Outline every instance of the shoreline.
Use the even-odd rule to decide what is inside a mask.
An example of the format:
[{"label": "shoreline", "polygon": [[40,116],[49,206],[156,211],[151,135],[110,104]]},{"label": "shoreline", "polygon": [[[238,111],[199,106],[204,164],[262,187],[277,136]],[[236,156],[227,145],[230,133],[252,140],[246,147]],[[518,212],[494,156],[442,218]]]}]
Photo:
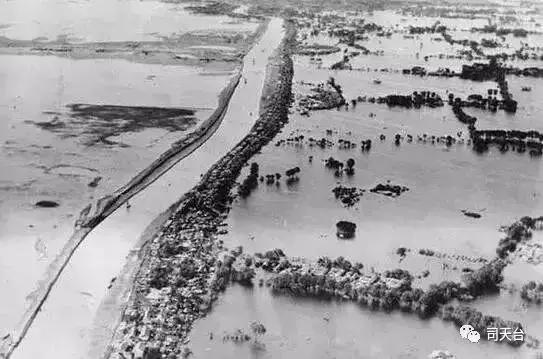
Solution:
[{"label": "shoreline", "polygon": [[[135,351],[136,358],[158,352],[174,355],[187,355],[190,351],[185,347],[193,322],[207,313],[228,279],[222,274],[227,269],[221,259],[226,252],[216,237],[218,228],[228,212],[229,192],[244,164],[279,132],[283,125],[288,119],[288,109],[290,104],[292,73],[291,47],[295,34],[295,30],[290,23],[285,22],[286,34],[278,48],[269,60],[260,104],[260,116],[248,135],[221,159],[210,168],[199,183],[180,200],[177,205],[172,206],[167,212],[173,212],[154,236],[152,241],[143,246],[139,254],[140,265],[132,280],[134,284],[120,323],[103,358],[122,358],[124,351]],[[167,342],[155,341],[131,334],[156,330],[168,331],[168,328],[151,328],[165,323],[156,322],[144,324],[148,328],[137,329],[139,313],[160,310],[164,307],[161,303],[178,300],[173,295],[173,290],[162,297],[149,284],[153,272],[160,264],[160,247],[175,234],[191,236],[183,245],[190,252],[191,259],[205,265],[193,280],[200,283],[195,291],[189,284],[183,288],[176,288],[185,292],[188,298],[181,323],[173,328],[175,332],[169,333]],[[157,221],[161,221],[165,219],[166,215]],[[165,337],[157,333],[156,337]],[[149,289],[152,293],[149,299]]]},{"label": "shoreline", "polygon": [[[122,187],[90,204],[81,211],[79,217],[75,223],[75,231],[59,253],[49,265],[44,277],[37,283],[37,287],[33,294],[37,297],[22,316],[18,326],[1,338],[0,349],[0,358],[5,359],[9,358],[22,341],[42,308],[53,288],[75,252],[90,232],[117,209],[138,193],[155,181],[181,160],[189,155],[206,142],[215,132],[219,127],[225,114],[232,96],[240,81],[243,64],[240,64],[236,73],[225,88],[218,94],[218,105],[214,112],[193,131],[178,141],[172,144],[170,149],[162,153],[159,157]],[[255,36],[253,45],[262,35],[267,27],[267,21],[265,26],[259,27],[258,32]]]},{"label": "shoreline", "polygon": [[[239,63],[266,30],[268,22],[264,20],[259,23],[253,32],[242,31],[237,33],[246,37],[238,43],[233,44],[221,37],[222,33],[218,29],[205,34],[196,32],[183,34],[178,38],[164,38],[163,40],[147,41],[128,41],[84,42],[78,43],[58,41],[50,41],[44,42],[29,40],[19,40],[0,37],[0,55],[33,56],[55,56],[66,59],[75,60],[123,60],[136,63],[165,65],[170,66],[199,66],[205,69],[224,71],[232,71],[236,69]],[[237,32],[227,32],[233,37]]]}]

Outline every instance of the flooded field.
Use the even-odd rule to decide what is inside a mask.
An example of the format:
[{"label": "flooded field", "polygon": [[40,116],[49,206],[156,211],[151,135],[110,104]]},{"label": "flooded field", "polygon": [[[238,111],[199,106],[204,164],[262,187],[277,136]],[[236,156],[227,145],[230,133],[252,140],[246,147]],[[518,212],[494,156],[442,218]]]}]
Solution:
[{"label": "flooded field", "polygon": [[[305,49],[315,49],[316,53],[295,56],[294,79],[295,104],[283,132],[250,161],[258,164],[259,182],[251,194],[237,197],[227,220],[225,234],[220,237],[228,248],[242,246],[245,253],[264,253],[278,247],[288,256],[311,259],[343,257],[350,261],[363,263],[366,272],[406,269],[415,277],[413,285],[425,289],[444,281],[462,282],[465,272],[476,270],[495,256],[499,240],[504,237],[502,228],[524,216],[539,217],[543,212],[543,171],[540,158],[513,151],[504,153],[494,146],[482,154],[473,150],[468,127],[459,121],[446,101],[451,96],[462,98],[499,90],[499,83],[492,80],[471,81],[458,76],[422,76],[402,73],[402,69],[420,66],[430,71],[446,68],[459,73],[478,60],[455,56],[466,49],[465,45],[445,43],[438,32],[409,35],[409,26],[432,26],[437,22],[446,25],[452,36],[473,39],[492,38],[469,30],[487,25],[483,19],[410,18],[397,14],[376,12],[330,20],[323,15],[300,33]],[[191,336],[191,347],[196,358],[231,357],[424,358],[436,349],[446,349],[458,358],[536,358],[534,351],[526,347],[516,350],[485,341],[474,346],[462,341],[455,326],[433,319],[425,321],[396,312],[385,314],[355,304],[304,299],[288,295],[275,295],[263,287],[246,288],[235,286],[228,289],[209,317],[198,322]],[[543,269],[541,264],[514,263],[505,269],[502,293],[478,299],[469,305],[485,313],[521,322],[524,329],[538,338],[543,334],[539,305],[525,303],[518,291],[529,280],[540,280]],[[507,76],[510,94],[519,103],[515,113],[468,107],[465,112],[477,118],[476,129],[543,130],[540,114],[541,80],[533,77]],[[445,106],[409,108],[378,103],[377,99],[393,95],[409,95],[425,91],[444,99]],[[333,31],[348,33],[361,18],[363,24],[374,23],[383,27],[378,34],[369,30],[355,43],[349,43],[349,35],[330,35]],[[253,321],[264,323],[268,330],[258,342],[228,339],[237,330],[251,334],[249,324]],[[338,220],[357,224],[354,238],[347,240],[336,237]],[[370,191],[379,184],[397,185],[408,189],[395,197]],[[332,191],[339,186],[361,192],[353,203],[343,201]],[[347,175],[344,169],[329,168],[334,159],[342,165],[354,159],[353,173]],[[521,41],[504,38],[503,42],[513,52],[521,46]],[[330,83],[346,102],[333,104]],[[332,109],[310,110],[315,103]],[[537,34],[526,39],[540,45]],[[520,66],[541,66],[541,62],[535,61]],[[237,181],[250,176],[248,167]],[[297,174],[289,175],[287,170],[296,168]],[[328,97],[316,100],[329,89]],[[541,236],[535,236],[533,242],[541,243]],[[426,249],[441,255],[426,255]]]},{"label": "flooded field", "polygon": [[[528,156],[512,155],[507,159],[497,151],[481,156],[476,155],[463,144],[448,149],[444,144],[426,144],[412,143],[396,147],[391,139],[396,132],[419,133],[426,122],[414,115],[395,122],[393,114],[384,120],[370,120],[351,115],[364,110],[360,107],[349,113],[325,112],[313,115],[309,118],[292,118],[285,132],[292,126],[303,136],[325,137],[326,128],[337,129],[340,135],[327,137],[337,142],[340,137],[358,142],[367,139],[377,142],[368,154],[356,149],[351,150],[311,148],[293,145],[276,148],[273,144],[253,159],[260,165],[262,173],[283,173],[286,168],[300,166],[299,182],[290,186],[283,183],[278,187],[262,185],[247,199],[236,202],[228,220],[230,233],[224,239],[230,247],[240,245],[252,252],[263,252],[272,248],[281,248],[290,255],[317,258],[324,255],[336,257],[341,255],[384,270],[399,265],[396,249],[400,247],[437,249],[452,253],[488,257],[493,256],[500,234],[498,230],[501,225],[517,218],[518,214],[535,215],[543,210],[542,192],[543,180],[541,169]],[[357,205],[346,209],[331,191],[338,183],[346,186],[367,189],[389,180],[394,184],[407,186],[410,190],[395,199],[372,193],[364,194]],[[356,173],[351,177],[337,178],[323,163],[329,156],[345,162],[349,157],[355,159]],[[338,241],[335,236],[335,223],[343,219],[353,221],[359,225],[356,239],[352,241]],[[423,257],[418,259],[409,257],[401,264],[417,271],[426,270],[431,261]],[[463,209],[482,211],[483,217],[479,219],[466,218],[462,213]],[[438,129],[441,119],[439,115],[433,118],[434,128]],[[385,133],[390,139],[379,143],[378,135]],[[440,278],[443,271],[435,269],[432,273]],[[307,160],[313,155],[312,164]]]},{"label": "flooded field", "polygon": [[[0,297],[0,319],[0,355],[16,347],[13,357],[138,359],[195,358],[464,358],[541,359],[543,282],[543,119],[543,8],[536,2],[427,5],[405,0],[402,6],[357,4],[351,8],[339,5],[265,4],[222,2],[128,1],[0,0],[0,150],[0,291],[10,295]],[[524,337],[497,344],[487,337],[491,325],[520,328]],[[85,227],[82,245],[68,256],[61,275],[55,276],[54,266]],[[468,323],[480,332],[477,345],[460,337],[457,330]],[[127,184],[129,191],[95,202]]]},{"label": "flooded field", "polygon": [[[247,289],[239,286],[234,286],[225,294],[209,317],[197,323],[191,335],[192,350],[195,358],[211,358],[219,356],[223,358],[323,358],[335,357],[339,359],[356,358],[427,358],[429,354],[437,348],[447,348],[459,358],[506,358],[517,359],[526,357],[527,352],[499,346],[493,343],[481,343],[474,345],[451,333],[456,331],[455,326],[436,320],[423,321],[401,313],[381,313],[349,303],[323,301],[271,295],[266,288]],[[251,341],[243,343],[223,342],[223,336],[238,329],[249,332],[248,323],[256,320],[266,325],[268,331],[256,344]]]}]

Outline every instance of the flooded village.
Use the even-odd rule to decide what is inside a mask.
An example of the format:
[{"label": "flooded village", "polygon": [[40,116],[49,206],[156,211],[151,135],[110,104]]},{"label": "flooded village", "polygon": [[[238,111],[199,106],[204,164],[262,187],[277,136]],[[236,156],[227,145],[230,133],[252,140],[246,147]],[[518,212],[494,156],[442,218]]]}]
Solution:
[{"label": "flooded village", "polygon": [[0,0],[0,113],[3,117],[0,192],[0,358],[104,358],[111,359],[212,358],[527,358],[543,358],[543,86],[543,3],[536,1],[341,1],[134,1]]}]

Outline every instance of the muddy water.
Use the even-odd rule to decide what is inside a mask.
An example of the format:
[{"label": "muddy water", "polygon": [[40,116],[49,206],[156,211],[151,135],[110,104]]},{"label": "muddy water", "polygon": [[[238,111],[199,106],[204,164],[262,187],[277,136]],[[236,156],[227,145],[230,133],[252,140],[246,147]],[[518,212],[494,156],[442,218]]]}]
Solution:
[{"label": "muddy water", "polygon": [[[317,138],[327,137],[335,142],[341,138],[357,142],[370,138],[374,144],[370,153],[363,153],[359,148],[348,150],[289,145],[280,147],[270,144],[254,160],[259,163],[262,174],[277,173],[298,165],[301,169],[300,182],[293,186],[268,187],[264,183],[246,200],[237,200],[229,218],[230,234],[225,237],[227,244],[242,245],[251,251],[262,251],[274,247],[284,248],[290,255],[316,257],[323,255],[337,256],[342,255],[385,269],[397,265],[398,259],[394,250],[400,246],[419,248],[426,247],[466,255],[492,257],[501,234],[497,229],[523,215],[539,215],[543,210],[542,192],[543,174],[540,162],[529,157],[512,153],[503,156],[496,150],[481,156],[474,154],[470,147],[459,143],[448,148],[443,144],[420,143],[416,139],[417,135],[454,135],[461,131],[466,136],[465,127],[456,120],[449,107],[414,110],[389,109],[386,105],[360,104],[354,109],[315,112],[308,118],[293,114],[289,123],[278,139],[287,139],[291,134]],[[381,95],[427,89],[436,91],[445,98],[443,88],[461,89],[460,79],[445,83],[436,79],[411,78],[409,83],[400,82],[401,75],[385,74],[381,85],[372,85],[367,73],[312,71],[296,66],[296,80],[314,81],[325,80],[327,75],[334,75],[349,99],[361,94]],[[367,189],[387,181],[411,188],[396,199],[370,193],[365,194],[357,207],[346,209],[335,199],[331,191],[337,183]],[[337,178],[324,167],[323,161],[330,156],[342,160],[353,158],[356,162],[356,174],[352,177]],[[339,241],[335,239],[335,222],[341,219],[352,220],[358,224],[357,240]],[[418,271],[423,270],[433,260],[413,257],[401,263]],[[395,146],[392,139],[396,133],[413,135],[416,141]],[[475,220],[462,216],[462,209],[481,211],[483,218]],[[440,270],[434,273],[439,278],[454,275]],[[484,88],[493,83],[472,83],[468,86]],[[326,129],[335,130],[334,135],[326,136]],[[379,134],[386,134],[387,140],[379,141]],[[308,156],[314,156],[313,163],[309,163]]]},{"label": "muddy water", "polygon": [[[355,304],[291,298],[287,296],[272,296],[267,288],[248,289],[237,286],[233,286],[225,293],[209,316],[197,322],[192,332],[190,345],[195,358],[205,359],[210,358],[313,358],[322,359],[329,358],[414,359],[427,358],[432,351],[437,349],[448,350],[458,358],[497,358],[518,359],[527,357],[527,350],[516,350],[497,344],[485,342],[474,344],[462,339],[453,325],[436,319],[423,321],[413,316],[397,312],[387,313],[371,311]],[[253,321],[260,321],[268,330],[259,340],[259,344],[255,345],[252,341],[240,344],[222,341],[224,333],[232,333],[239,328],[250,334],[249,324]],[[209,333],[214,333],[211,341]]]},{"label": "muddy water", "polygon": [[[236,200],[228,219],[228,233],[223,238],[227,247],[242,245],[247,252],[259,252],[281,247],[288,255],[315,258],[325,255],[331,257],[344,256],[380,270],[406,268],[417,274],[429,269],[429,277],[416,283],[423,287],[442,280],[459,280],[464,267],[476,268],[478,264],[462,261],[425,257],[418,254],[418,249],[427,248],[453,254],[493,259],[498,241],[503,235],[499,230],[500,226],[511,223],[523,215],[539,216],[543,211],[543,173],[540,161],[515,153],[501,154],[495,149],[484,155],[477,155],[465,144],[458,143],[448,148],[443,144],[417,143],[416,135],[454,135],[461,130],[466,138],[466,127],[456,120],[449,107],[416,110],[390,109],[386,105],[358,104],[355,109],[322,111],[303,117],[292,113],[289,123],[277,140],[303,134],[306,138],[348,139],[359,144],[361,140],[371,139],[374,145],[368,154],[359,149],[343,150],[336,147],[324,149],[302,145],[267,146],[253,160],[259,163],[261,174],[273,174],[297,166],[301,167],[300,181],[293,185],[267,186],[261,183],[247,200]],[[192,337],[195,357],[212,358],[220,352],[223,357],[300,357],[312,355],[317,357],[420,358],[439,348],[448,349],[459,358],[525,358],[529,355],[524,349],[517,351],[490,343],[474,345],[460,341],[453,326],[436,321],[425,322],[396,313],[391,315],[370,312],[349,304],[340,305],[271,297],[263,290],[248,291],[233,287],[209,317],[198,323]],[[485,93],[487,88],[495,88],[495,83],[409,77],[409,81],[397,74],[379,74],[382,84],[372,84],[374,74],[342,71],[317,70],[298,60],[295,70],[295,80],[317,82],[334,76],[349,99],[361,94],[381,95],[426,90],[435,91],[444,98],[448,89],[462,96],[472,93]],[[520,320],[529,332],[537,336],[543,332],[537,306],[518,310],[518,293],[487,298],[473,305],[484,312]],[[265,340],[266,351],[259,351],[250,345],[236,345],[219,340],[209,341],[208,333],[246,328],[251,320],[259,320],[272,328]],[[338,183],[366,189],[387,181],[408,187],[409,191],[394,199],[367,192],[353,208],[344,208],[331,191]],[[322,161],[331,156],[342,161],[352,158],[356,161],[354,177],[335,178]],[[506,282],[520,286],[528,278],[541,277],[541,267],[511,267],[506,274]],[[335,235],[335,222],[345,219],[358,223],[356,237],[349,241],[338,240]],[[414,135],[416,141],[395,146],[392,138],[397,133]],[[328,333],[321,314],[327,312],[338,321],[332,334]],[[413,249],[402,262],[395,252],[400,245]],[[464,208],[482,213],[481,219],[469,218],[460,213]],[[518,126],[531,126],[527,116],[514,116]],[[386,134],[387,140],[379,141],[379,134]],[[326,129],[333,129],[333,134],[327,136]],[[296,89],[304,87],[297,82]]]},{"label": "muddy water", "polygon": [[[258,110],[267,59],[278,45],[283,35],[282,20],[274,19],[261,39],[246,57],[243,74],[248,83],[242,81],[233,96],[222,124],[214,135],[203,145],[142,192],[132,199],[130,209],[121,208],[103,222],[90,234],[74,256],[53,291],[27,336],[12,358],[54,357],[59,358],[87,358],[89,349],[89,341],[93,332],[103,330],[93,326],[100,304],[109,294],[107,287],[111,279],[119,274],[131,250],[137,251],[136,244],[149,223],[197,183],[201,174],[238,142],[249,130],[254,123]],[[106,321],[118,315],[117,311],[100,313],[98,321],[103,325],[111,325]],[[93,343],[101,347],[92,349],[94,353],[99,352],[105,343]]]},{"label": "muddy water", "polygon": [[[444,53],[454,55],[459,50],[464,48],[459,45],[450,45],[441,39],[441,35],[433,34],[422,34],[413,36],[413,38],[406,38],[407,33],[394,33],[390,38],[380,37],[373,34],[369,34],[366,40],[357,41],[357,44],[365,47],[372,52],[383,50],[382,55],[376,55],[358,56],[350,59],[351,67],[358,69],[375,68],[380,69],[384,68],[396,70],[409,69],[415,66],[421,66],[426,68],[430,71],[434,71],[440,68],[448,68],[454,71],[461,71],[461,64],[455,59],[440,58],[434,57]],[[310,36],[304,41],[308,44],[337,45],[343,52],[346,48],[350,52],[355,52],[359,50],[338,43],[338,38],[333,38],[323,34],[314,36]],[[322,56],[322,66],[328,68],[333,64],[341,60],[344,54],[340,52],[332,55]],[[301,61],[310,61],[307,57]],[[425,60],[425,56],[430,57]]]},{"label": "muddy water", "polygon": [[[537,78],[519,76],[508,76],[507,81],[509,85],[509,91],[514,99],[518,102],[517,112],[513,115],[504,111],[498,111],[494,113],[488,111],[476,109],[467,109],[466,112],[478,118],[478,121],[476,125],[478,129],[505,129],[532,130],[543,131],[543,121],[541,121],[541,114],[543,110],[543,102],[539,99],[543,98],[543,88],[541,80]],[[529,91],[523,91],[522,87],[528,87]]]},{"label": "muddy water", "polygon": [[[543,336],[543,313],[541,309],[541,305],[526,302],[520,297],[519,292],[520,288],[528,281],[541,281],[543,274],[543,265],[534,265],[523,263],[514,263],[506,268],[504,272],[504,285],[511,289],[501,291],[499,295],[492,296],[481,298],[472,303],[473,307],[483,312],[490,312],[500,316],[521,322],[531,333],[539,338]],[[537,233],[532,240],[543,243],[543,234]]]},{"label": "muddy water", "polygon": [[[336,129],[341,135],[328,136],[335,141],[341,138],[357,141],[370,138],[374,144],[369,154],[355,150],[323,149],[291,146],[282,147],[268,146],[254,160],[259,163],[262,174],[281,172],[295,166],[301,167],[300,182],[290,187],[282,183],[280,187],[262,185],[247,199],[236,202],[228,220],[230,233],[224,238],[228,245],[242,245],[250,251],[263,251],[276,247],[283,248],[289,255],[315,257],[326,255],[334,257],[341,255],[381,269],[387,269],[399,265],[395,250],[402,245],[415,249],[428,248],[454,253],[491,258],[494,254],[497,242],[502,235],[498,230],[501,225],[510,223],[522,215],[537,215],[543,211],[542,193],[543,175],[539,163],[526,156],[512,154],[504,156],[495,151],[483,156],[477,156],[465,145],[455,145],[448,149],[442,144],[403,143],[397,148],[391,139],[395,133],[423,133],[421,126],[433,121],[434,128],[452,126],[456,123],[442,123],[439,114],[432,119],[429,115],[432,111],[410,115],[406,112],[382,114],[375,106],[358,106],[356,110],[348,112],[329,111],[316,114],[307,119],[294,117],[284,134],[295,128],[305,130],[297,133],[318,138],[325,137],[325,129]],[[346,210],[334,197],[331,191],[338,182],[344,185],[367,189],[389,180],[394,184],[406,186],[411,189],[397,198],[390,198],[371,193],[364,194],[358,206]],[[417,272],[429,269],[436,280],[444,278],[454,279],[457,273],[440,270],[440,262],[413,254],[400,264]],[[335,178],[332,172],[324,168],[324,160],[330,156],[345,161],[349,158],[356,160],[356,173],[353,177]],[[351,220],[358,224],[357,238],[352,241],[338,241],[335,237],[335,222],[342,219]],[[466,218],[460,211],[464,209],[479,211],[484,215],[479,219]],[[377,139],[381,132],[389,138],[382,143]],[[366,114],[370,111],[377,114],[376,119],[368,119]],[[454,132],[436,130],[429,133],[445,134]],[[308,156],[314,156],[312,165],[308,161]]]},{"label": "muddy water", "polygon": [[[299,183],[267,186],[262,183],[246,200],[236,200],[228,219],[228,234],[222,237],[228,247],[241,246],[250,253],[281,247],[288,255],[315,258],[344,256],[380,270],[406,268],[416,275],[429,270],[429,277],[415,282],[422,287],[444,280],[461,280],[461,268],[477,268],[480,263],[420,256],[417,250],[427,248],[455,255],[493,258],[498,240],[504,235],[498,229],[524,215],[540,216],[543,211],[543,171],[539,160],[512,153],[503,155],[494,149],[484,155],[477,155],[465,144],[459,143],[447,148],[443,143],[417,142],[417,135],[460,135],[466,140],[467,128],[456,120],[449,106],[433,109],[407,110],[372,104],[358,104],[355,109],[322,111],[303,118],[294,112],[278,140],[298,135],[332,140],[347,139],[359,144],[361,140],[371,139],[374,145],[368,154],[356,149],[320,148],[293,144],[276,147],[273,142],[252,159],[259,164],[261,175],[280,173],[295,166],[301,167]],[[460,358],[530,358],[535,354],[527,348],[514,349],[488,342],[473,344],[461,340],[454,326],[439,320],[422,321],[415,317],[402,314],[373,312],[349,303],[326,302],[272,296],[266,288],[245,289],[235,286],[228,289],[210,315],[197,323],[191,335],[191,347],[196,358],[306,358],[425,358],[434,349],[447,349]],[[374,71],[381,68],[399,69],[419,65],[432,69],[445,66],[458,70],[464,61],[431,58],[426,62],[423,56],[438,53],[454,54],[460,47],[433,40],[429,34],[411,40],[395,34],[389,39],[373,37],[361,44],[373,50],[384,49],[384,56],[361,56],[350,60],[354,67],[371,69],[367,71],[332,71],[317,67],[306,57],[296,57],[295,92],[303,92],[304,86],[299,81],[320,82],[333,75],[349,100],[360,95],[381,96],[426,90],[434,91],[446,100],[449,92],[462,97],[496,88],[495,82],[471,82],[458,79],[426,78]],[[522,304],[517,289],[528,280],[541,278],[543,266],[514,264],[505,271],[505,284],[514,289],[473,302],[473,306],[486,313],[522,322],[527,332],[539,338],[543,332],[540,307]],[[510,77],[510,88],[520,105],[517,115],[480,113],[480,127],[538,129],[539,102],[534,100],[540,92],[537,80]],[[330,191],[338,184],[367,189],[387,181],[410,188],[397,199],[367,192],[353,208],[343,207]],[[223,335],[239,329],[250,331],[249,324],[257,319],[269,329],[257,346],[253,343],[237,344],[222,341]],[[342,161],[352,158],[356,161],[354,177],[335,178],[322,161],[331,156]],[[437,18],[414,19],[385,12],[375,12],[371,20],[393,27],[404,19],[407,24],[432,25]],[[339,220],[351,220],[358,225],[355,238],[349,241],[337,240],[334,225]],[[468,28],[486,25],[486,20],[439,19],[466,37]],[[392,139],[396,133],[413,135],[416,141],[395,146]],[[308,43],[336,44],[336,40],[321,35],[308,39]],[[322,68],[342,59],[343,53],[323,56]],[[402,261],[395,250],[402,245],[413,249]],[[481,213],[481,219],[467,218],[462,213],[463,208]],[[533,87],[532,92],[520,92],[525,83]],[[379,134],[386,134],[387,140],[379,142]],[[333,135],[326,135],[326,129],[333,129]]]},{"label": "muddy water", "polygon": [[[0,116],[2,120],[0,135],[0,161],[2,165],[0,176],[0,285],[2,292],[11,294],[0,296],[0,305],[11,310],[0,310],[0,332],[4,333],[17,324],[22,313],[32,299],[32,293],[47,267],[72,234],[74,222],[80,211],[91,201],[111,192],[127,182],[139,171],[148,165],[173,142],[185,136],[183,131],[172,132],[159,127],[128,131],[108,139],[124,144],[110,146],[101,144],[87,145],[89,137],[87,124],[96,121],[88,119],[79,126],[65,128],[59,133],[37,127],[37,123],[53,121],[56,116],[63,123],[71,120],[66,104],[77,103],[179,107],[195,108],[197,119],[206,119],[217,105],[217,95],[228,82],[231,74],[208,76],[200,69],[181,66],[142,65],[121,60],[75,60],[41,56],[0,56]],[[40,200],[58,201],[58,208],[38,208],[33,205]],[[102,178],[95,187],[88,186],[97,176]],[[186,83],[203,85],[196,88],[187,88]],[[46,114],[48,110],[62,115]]]},{"label": "muddy water", "polygon": [[183,6],[165,2],[155,1],[116,0],[112,1],[104,0],[89,1],[75,0],[48,0],[44,1],[20,0],[14,1],[0,0],[0,35],[13,39],[22,40],[65,40],[71,42],[147,41],[158,40],[163,36],[168,36],[193,31],[209,30],[232,31],[255,31],[257,24],[248,22],[234,22],[226,16],[205,16],[193,14],[183,9]]}]

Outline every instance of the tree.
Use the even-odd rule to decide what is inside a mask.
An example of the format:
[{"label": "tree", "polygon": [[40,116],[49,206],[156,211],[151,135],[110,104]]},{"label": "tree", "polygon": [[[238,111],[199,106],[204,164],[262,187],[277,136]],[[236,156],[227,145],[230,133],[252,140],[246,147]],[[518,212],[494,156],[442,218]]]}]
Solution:
[{"label": "tree", "polygon": [[477,296],[482,294],[495,292],[498,288],[498,284],[503,280],[502,272],[506,265],[504,261],[498,259],[486,264],[476,271],[475,272],[466,274],[463,279],[470,294],[474,296]]},{"label": "tree", "polygon": [[250,324],[251,331],[252,331],[254,335],[254,339],[255,343],[258,341],[258,337],[266,333],[266,329],[264,325],[258,322],[255,321]]}]

